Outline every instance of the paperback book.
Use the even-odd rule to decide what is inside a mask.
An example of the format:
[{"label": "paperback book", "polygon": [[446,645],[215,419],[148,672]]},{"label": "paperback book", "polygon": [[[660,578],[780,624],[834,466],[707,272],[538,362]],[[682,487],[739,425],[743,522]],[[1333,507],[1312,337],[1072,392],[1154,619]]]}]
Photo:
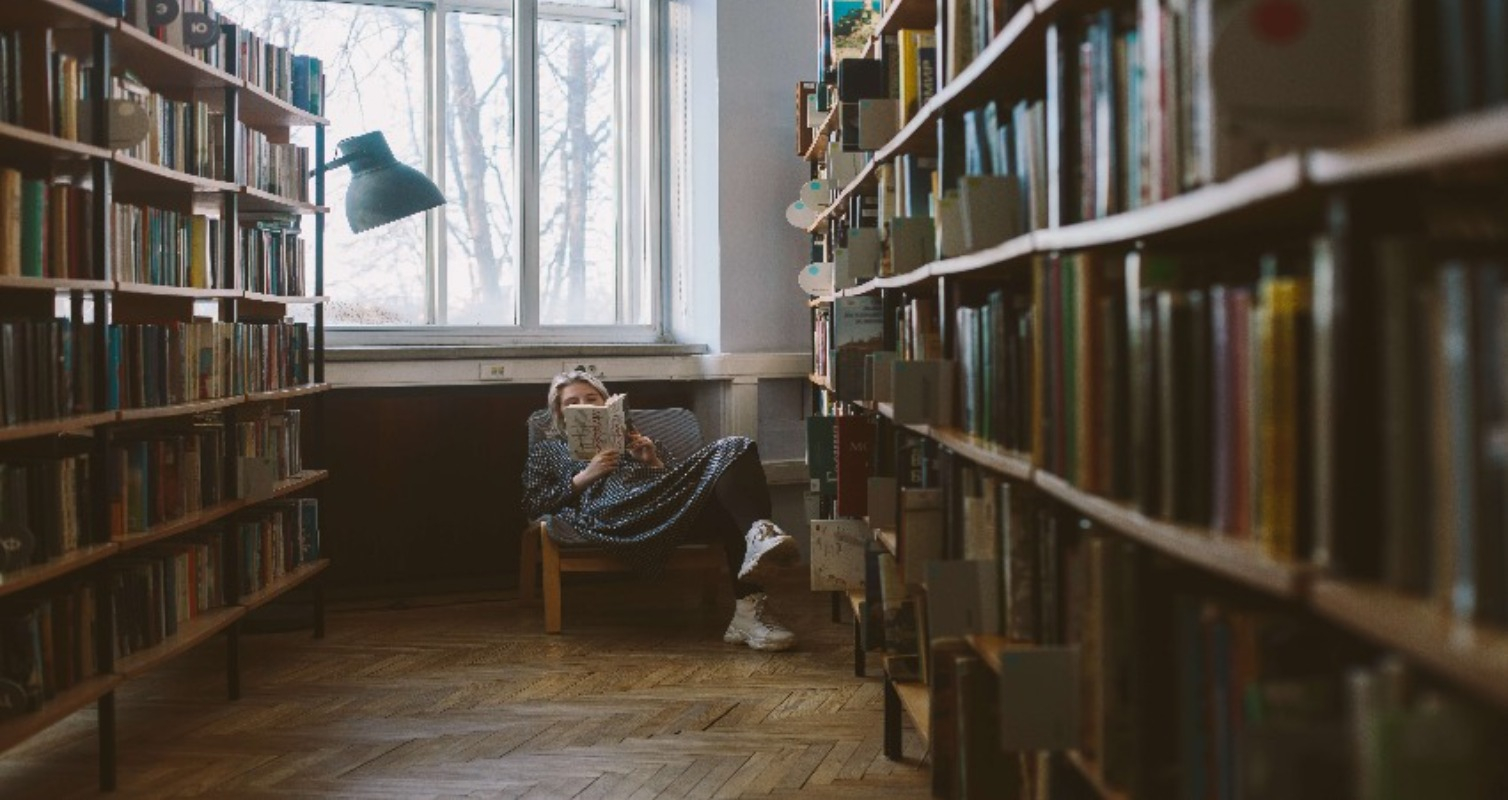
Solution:
[{"label": "paperback book", "polygon": [[567,406],[563,408],[565,433],[574,458],[588,460],[603,450],[620,451],[624,449],[628,428],[626,395],[614,394],[602,405],[577,405]]}]

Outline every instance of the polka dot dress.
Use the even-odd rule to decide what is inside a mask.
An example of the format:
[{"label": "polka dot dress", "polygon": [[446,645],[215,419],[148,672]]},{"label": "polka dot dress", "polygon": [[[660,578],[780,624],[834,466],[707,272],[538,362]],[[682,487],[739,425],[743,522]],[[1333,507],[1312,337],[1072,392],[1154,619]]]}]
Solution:
[{"label": "polka dot dress", "polygon": [[564,438],[542,438],[531,447],[523,476],[525,513],[532,518],[551,515],[551,538],[580,541],[604,547],[638,571],[653,575],[661,571],[667,551],[684,541],[704,504],[712,499],[714,485],[729,465],[753,445],[749,438],[733,436],[711,442],[682,460],[664,448],[657,448],[664,467],[657,469],[624,455],[615,471],[577,494],[571,489],[571,479],[589,463],[573,458]]}]

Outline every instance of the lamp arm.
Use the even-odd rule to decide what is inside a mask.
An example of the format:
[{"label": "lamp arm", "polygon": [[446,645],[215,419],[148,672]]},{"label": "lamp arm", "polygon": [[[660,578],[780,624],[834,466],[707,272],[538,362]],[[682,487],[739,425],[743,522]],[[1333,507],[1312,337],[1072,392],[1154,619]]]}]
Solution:
[{"label": "lamp arm", "polygon": [[347,165],[358,156],[353,154],[339,157],[321,166],[311,170],[311,175],[317,175]]}]

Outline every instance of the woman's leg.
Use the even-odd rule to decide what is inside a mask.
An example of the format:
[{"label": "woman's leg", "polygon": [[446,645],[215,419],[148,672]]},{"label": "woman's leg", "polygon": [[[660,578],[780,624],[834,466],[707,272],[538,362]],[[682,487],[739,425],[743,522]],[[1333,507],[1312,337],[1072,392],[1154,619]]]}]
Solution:
[{"label": "woman's leg", "polygon": [[769,519],[771,512],[771,498],[764,471],[756,445],[751,443],[723,472],[713,487],[718,504],[722,506],[740,534],[759,520]]},{"label": "woman's leg", "polygon": [[762,585],[740,580],[738,576],[742,567],[745,551],[745,532],[748,526],[740,526],[724,507],[719,498],[718,502],[707,503],[699,513],[694,530],[707,532],[722,544],[728,566],[735,598],[743,598],[763,591]]}]

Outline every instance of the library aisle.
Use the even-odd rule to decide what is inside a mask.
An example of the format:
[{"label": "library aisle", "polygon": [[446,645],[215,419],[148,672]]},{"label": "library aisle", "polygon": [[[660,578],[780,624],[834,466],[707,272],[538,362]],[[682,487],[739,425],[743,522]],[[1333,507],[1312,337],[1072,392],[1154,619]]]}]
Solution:
[{"label": "library aisle", "polygon": [[[306,631],[263,635],[243,653],[246,668],[242,699],[226,704],[217,666],[225,657],[223,639],[212,640],[119,691],[120,783],[113,797],[458,797],[927,798],[928,774],[915,763],[922,744],[908,737],[906,761],[891,762],[881,754],[882,685],[878,677],[854,678],[848,626],[832,623],[827,598],[806,590],[804,567],[771,586],[772,608],[802,638],[798,649],[785,653],[760,653],[721,642],[730,600],[702,609],[692,591],[669,587],[633,593],[605,582],[581,587],[566,598],[573,631],[557,637],[541,633],[538,609],[488,595],[332,607],[328,638],[315,643]],[[0,764],[0,794],[9,799],[99,797],[94,774],[94,722],[92,709],[75,715],[10,752]]]}]

